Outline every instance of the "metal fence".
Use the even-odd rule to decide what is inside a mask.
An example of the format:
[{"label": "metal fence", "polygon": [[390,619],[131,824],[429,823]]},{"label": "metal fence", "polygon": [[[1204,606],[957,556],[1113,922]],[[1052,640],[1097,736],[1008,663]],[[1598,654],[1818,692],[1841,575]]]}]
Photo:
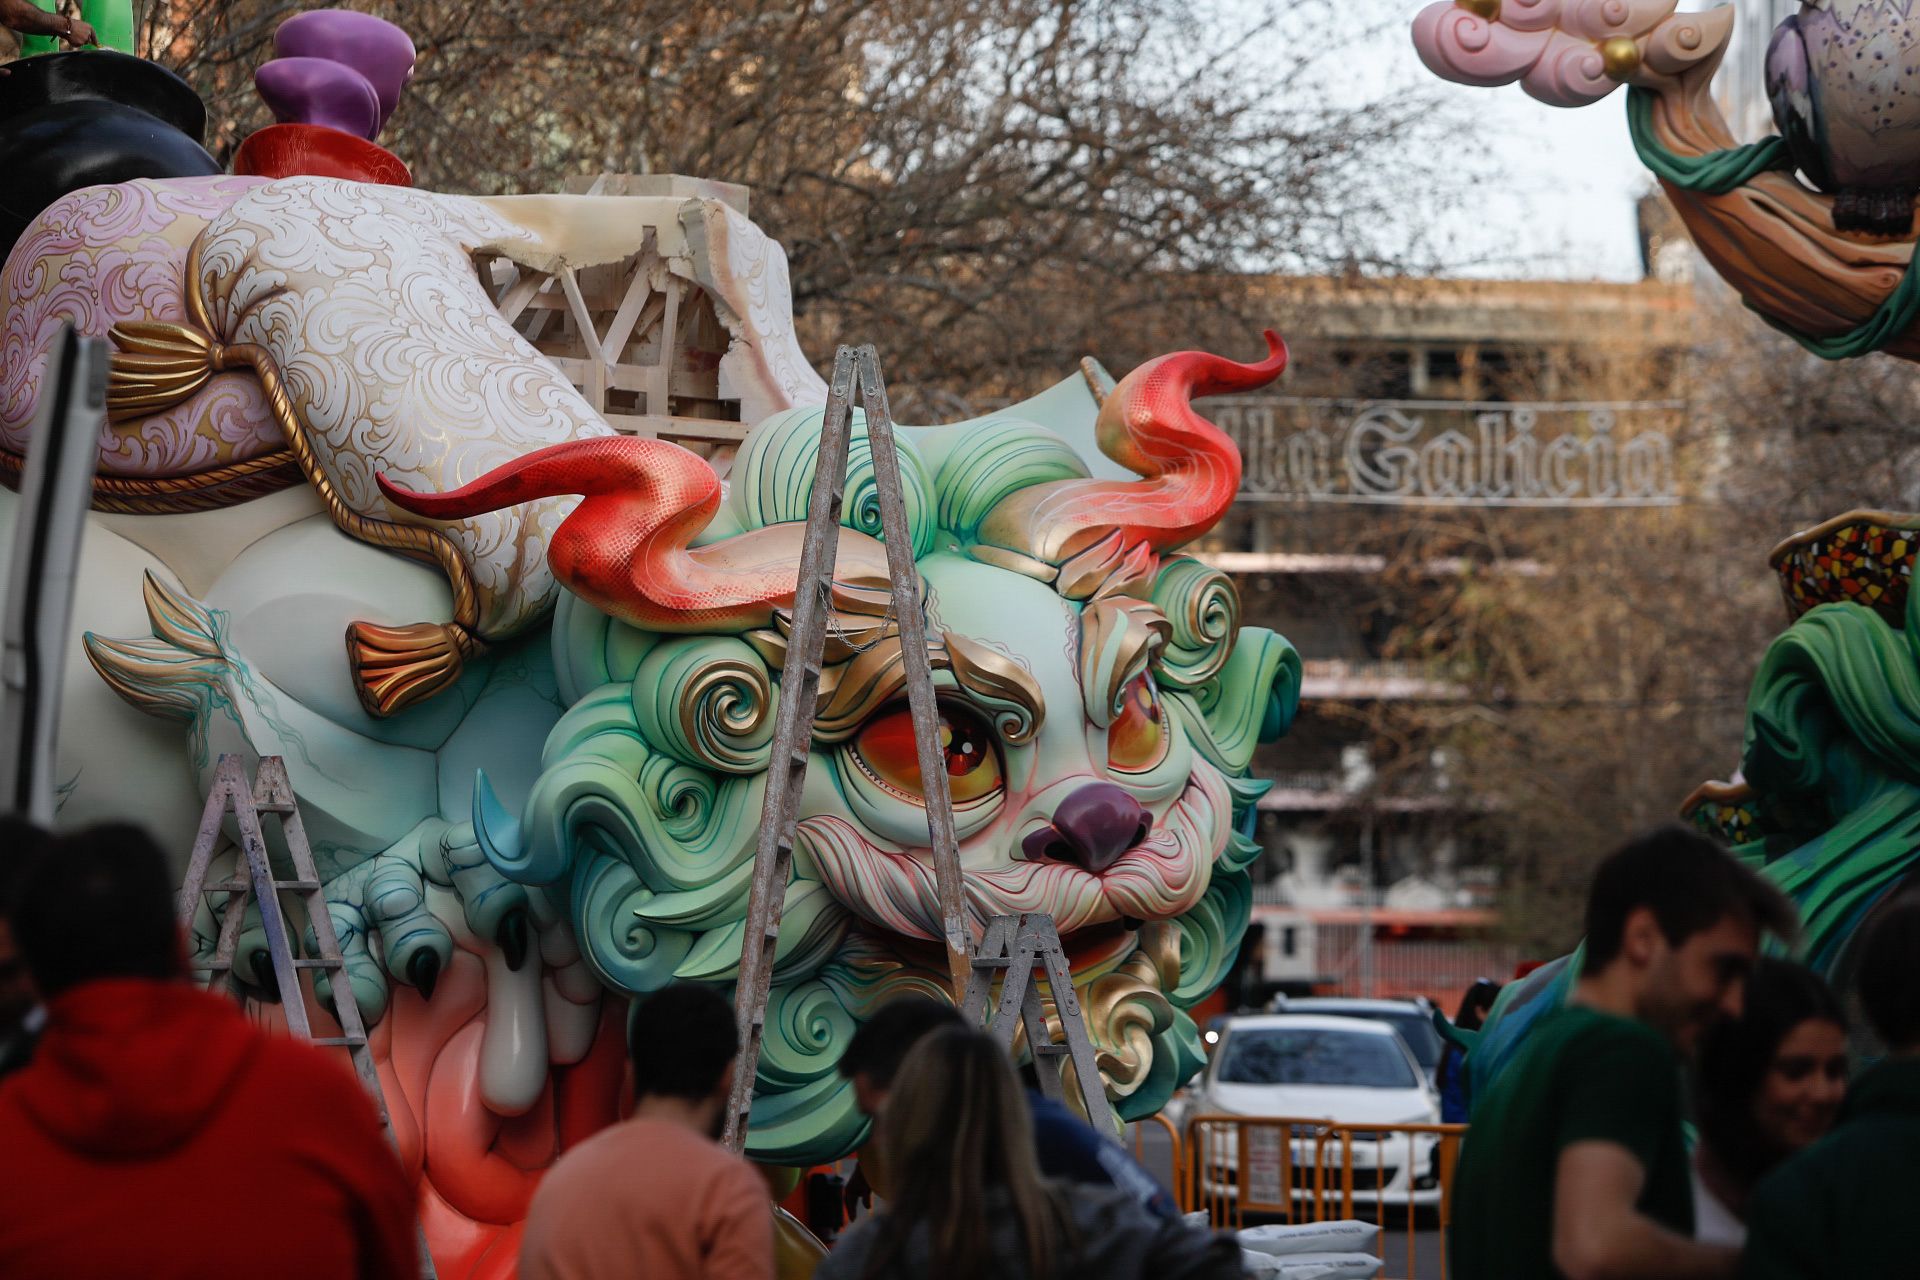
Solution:
[{"label": "metal fence", "polygon": [[1337,1124],[1314,1118],[1257,1118],[1210,1114],[1191,1117],[1174,1156],[1182,1209],[1204,1210],[1215,1228],[1237,1230],[1261,1220],[1300,1224],[1360,1218],[1376,1224],[1374,1253],[1386,1263],[1385,1275],[1405,1280],[1446,1280],[1445,1254],[1452,1191],[1465,1125],[1399,1124]]},{"label": "metal fence", "polygon": [[1363,924],[1321,924],[1316,937],[1318,969],[1339,992],[1363,996],[1395,997],[1425,994],[1447,1007],[1481,977],[1504,982],[1514,971],[1523,954],[1515,947],[1475,940],[1389,940],[1369,937],[1373,927]]}]

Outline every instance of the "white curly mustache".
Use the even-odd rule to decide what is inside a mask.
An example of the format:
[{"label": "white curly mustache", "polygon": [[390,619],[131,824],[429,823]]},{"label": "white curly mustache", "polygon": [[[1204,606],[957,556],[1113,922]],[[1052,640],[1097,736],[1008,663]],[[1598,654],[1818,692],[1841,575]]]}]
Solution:
[{"label": "white curly mustache", "polygon": [[[1012,861],[994,868],[963,870],[963,896],[978,928],[994,915],[1049,912],[1061,933],[1121,919],[1156,920],[1180,916],[1198,904],[1210,884],[1212,864],[1226,848],[1231,826],[1231,797],[1224,777],[1206,761],[1197,759],[1186,787],[1149,835],[1099,876],[1062,862]],[[922,850],[890,851],[873,844],[856,826],[837,816],[823,815],[804,819],[799,826],[799,843],[836,899],[868,921],[886,931],[929,940],[943,937],[935,873]]]}]

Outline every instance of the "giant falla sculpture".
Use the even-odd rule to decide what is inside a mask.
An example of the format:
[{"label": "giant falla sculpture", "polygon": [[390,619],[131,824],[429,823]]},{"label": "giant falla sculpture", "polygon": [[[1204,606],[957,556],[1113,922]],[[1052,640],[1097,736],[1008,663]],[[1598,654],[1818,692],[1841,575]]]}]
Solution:
[{"label": "giant falla sculpture", "polygon": [[[0,447],[17,475],[49,345],[62,321],[114,341],[113,385],[82,572],[62,734],[63,824],[136,812],[183,848],[220,753],[284,756],[312,839],[442,1277],[509,1275],[531,1188],[558,1152],[617,1116],[627,998],[682,978],[729,988],[736,975],[779,676],[825,390],[794,342],[782,250],[734,207],[709,197],[453,197],[410,188],[406,168],[372,140],[409,68],[388,25],[357,15],[304,15],[260,80],[286,132],[241,146],[242,173],[157,175],[60,193],[26,223],[6,264]],[[1270,334],[1268,356],[1248,365],[1194,351],[1158,358],[1115,383],[1096,366],[989,418],[901,431],[907,499],[971,913],[1050,910],[1064,934],[1110,1100],[1122,1117],[1153,1113],[1202,1060],[1188,1009],[1221,982],[1248,920],[1253,747],[1286,731],[1299,693],[1299,658],[1282,637],[1241,624],[1232,582],[1179,550],[1218,521],[1238,489],[1238,454],[1189,402],[1277,377],[1285,348]],[[944,992],[944,963],[863,424],[857,417],[832,633],[747,1151],[770,1165],[806,1165],[854,1150],[866,1129],[834,1064],[854,1029],[888,998]],[[538,272],[618,261],[643,249],[708,298],[724,340],[715,377],[751,430],[730,460],[616,432],[475,275],[476,254]],[[243,939],[241,972],[272,1017],[263,942]],[[210,910],[194,943],[212,948]],[[0,528],[18,499],[0,491]]]}]

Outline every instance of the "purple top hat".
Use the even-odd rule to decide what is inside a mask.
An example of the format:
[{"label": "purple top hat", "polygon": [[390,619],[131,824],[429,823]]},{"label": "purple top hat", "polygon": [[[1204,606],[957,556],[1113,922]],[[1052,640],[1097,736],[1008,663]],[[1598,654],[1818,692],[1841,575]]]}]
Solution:
[{"label": "purple top hat", "polygon": [[273,59],[257,68],[255,79],[256,90],[279,122],[324,125],[370,140],[376,136],[384,117],[374,86],[358,71],[339,62],[313,57],[290,57]]},{"label": "purple top hat", "polygon": [[[378,114],[371,130],[345,129],[372,139],[392,114],[401,92],[414,72],[416,52],[412,41],[398,26],[367,14],[343,10],[318,10],[297,15],[280,24],[275,33],[276,60],[263,65],[256,79],[262,94],[279,118],[286,120],[261,77],[272,67],[287,61],[324,60],[350,69],[374,90]],[[333,81],[313,81],[313,90],[334,110],[358,92]],[[333,124],[331,119],[299,117],[311,123]],[[276,91],[289,85],[276,81]]]}]

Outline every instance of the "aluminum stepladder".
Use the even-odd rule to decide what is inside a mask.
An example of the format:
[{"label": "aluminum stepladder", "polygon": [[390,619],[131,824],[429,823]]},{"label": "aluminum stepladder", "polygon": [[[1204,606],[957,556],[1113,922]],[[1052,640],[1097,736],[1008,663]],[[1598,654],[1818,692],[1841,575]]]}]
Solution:
[{"label": "aluminum stepladder", "polygon": [[[215,953],[210,963],[193,967],[210,973],[208,989],[234,995],[235,957],[249,901],[257,901],[283,1011],[291,1034],[314,1045],[345,1047],[360,1081],[373,1101],[389,1143],[397,1144],[371,1050],[282,757],[261,756],[255,782],[249,786],[240,755],[228,753],[220,757],[177,902],[180,927],[190,935],[198,904],[204,894],[226,892]],[[305,969],[326,975],[341,1036],[314,1037],[298,974]],[[316,959],[295,955],[280,892],[301,894],[319,955]],[[233,814],[240,838],[240,850],[231,879],[206,883],[226,814]],[[267,851],[259,815],[278,815],[293,869],[293,879],[276,879]],[[434,1267],[421,1230],[418,1247],[423,1277],[434,1278]]]},{"label": "aluminum stepladder", "polygon": [[[1010,1050],[1017,1028],[1024,1028],[1041,1093],[1058,1102],[1064,1093],[1058,1059],[1065,1057],[1071,1063],[1087,1118],[1095,1128],[1107,1133],[1111,1126],[1111,1115],[1067,961],[1052,917],[1044,912],[993,917],[973,961],[961,1013],[969,1026],[980,1027],[996,973],[1002,975],[1000,998],[986,1030],[999,1044]],[[1064,1042],[1052,1040],[1035,978],[1046,979],[1062,1026]],[[1042,972],[1035,974],[1036,961]]]},{"label": "aluminum stepladder", "polygon": [[785,893],[789,878],[821,677],[850,441],[852,400],[857,383],[864,409],[891,584],[891,617],[897,629],[924,793],[949,974],[955,1001],[959,1002],[971,971],[972,937],[965,908],[949,786],[939,732],[940,722],[927,655],[919,583],[904,506],[893,425],[875,348],[842,346],[837,351],[803,542],[791,628],[780,681],[780,697],[735,1000],[741,1052],[728,1105],[724,1141],[736,1153],[744,1148]]},{"label": "aluminum stepladder", "polygon": [[[888,404],[875,349],[839,347],[821,435],[788,644],[736,996],[741,1052],[726,1116],[725,1141],[736,1152],[744,1148],[786,887],[789,877],[821,675],[850,433],[851,401],[857,378],[867,422],[893,602],[925,801],[952,995],[976,1027],[995,971],[1007,969],[1000,1009],[1030,1015],[1029,1042],[1042,1088],[1056,1098],[1062,1091],[1056,1056],[1070,1053],[1089,1117],[1099,1126],[1110,1113],[1054,922],[1044,914],[997,918],[976,956],[967,916],[920,601]],[[1065,1046],[1052,1043],[1031,977],[1034,959],[1041,956],[1067,1039]],[[992,1031],[1009,1050],[1018,1017],[1001,1016]]]}]

